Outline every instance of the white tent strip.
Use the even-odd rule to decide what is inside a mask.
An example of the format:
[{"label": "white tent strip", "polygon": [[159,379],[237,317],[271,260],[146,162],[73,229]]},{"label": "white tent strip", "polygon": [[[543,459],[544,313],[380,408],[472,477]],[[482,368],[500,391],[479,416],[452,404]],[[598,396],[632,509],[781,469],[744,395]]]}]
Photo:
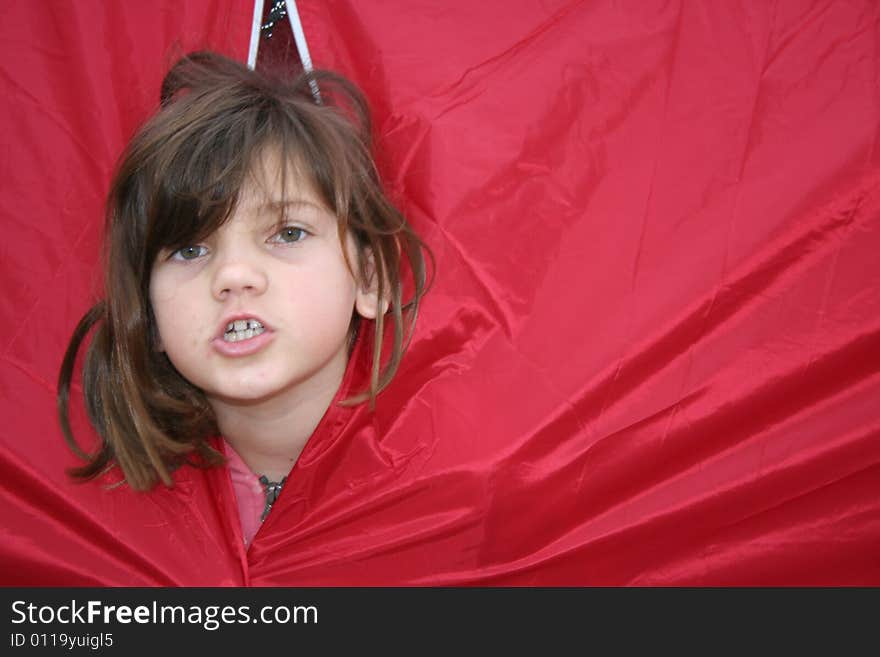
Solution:
[{"label": "white tent strip", "polygon": [[[299,53],[303,68],[307,72],[311,72],[313,68],[306,39],[295,0],[285,0],[287,10],[287,14],[290,22],[296,46]],[[321,100],[320,91],[316,82],[313,78],[309,82],[312,93],[317,103],[321,104]]]},{"label": "white tent strip", "polygon": [[254,69],[256,65],[256,61],[260,37],[264,0],[255,0],[251,35],[249,47],[248,58],[247,64],[249,68]]},{"label": "white tent strip", "polygon": [[295,0],[285,0],[287,12],[295,42],[300,56],[303,67],[306,72],[310,72],[313,68],[304,32]]}]

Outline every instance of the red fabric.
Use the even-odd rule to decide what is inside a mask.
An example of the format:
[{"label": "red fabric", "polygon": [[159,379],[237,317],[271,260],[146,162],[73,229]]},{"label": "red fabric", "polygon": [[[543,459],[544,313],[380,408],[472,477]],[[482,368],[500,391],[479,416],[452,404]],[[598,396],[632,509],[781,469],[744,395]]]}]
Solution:
[{"label": "red fabric", "polygon": [[227,471],[181,470],[176,488],[143,495],[66,483],[60,467],[76,462],[64,449],[54,416],[54,382],[66,339],[91,298],[100,230],[99,208],[111,164],[135,123],[153,108],[168,46],[182,36],[244,57],[251,16],[220,2],[212,15],[189,2],[183,19],[168,5],[72,6],[66,16],[34,3],[13,4],[2,27],[2,120],[3,348],[0,456],[3,584],[515,584],[880,584],[880,270],[875,263],[880,241],[880,10],[874,2],[753,2],[442,3],[323,2],[299,0],[313,61],[352,76],[371,96],[388,185],[437,255],[437,277],[401,371],[372,414],[365,408],[329,410],[245,556]]}]

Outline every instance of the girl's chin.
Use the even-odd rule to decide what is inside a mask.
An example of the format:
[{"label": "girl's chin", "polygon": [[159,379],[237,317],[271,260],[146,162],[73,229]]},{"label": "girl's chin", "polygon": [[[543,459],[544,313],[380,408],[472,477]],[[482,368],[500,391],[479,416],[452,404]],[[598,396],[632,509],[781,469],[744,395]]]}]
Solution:
[{"label": "girl's chin", "polygon": [[255,406],[269,402],[281,394],[272,390],[258,390],[248,389],[244,390],[226,389],[221,390],[217,390],[207,394],[208,399],[211,404],[221,404],[227,406]]},{"label": "girl's chin", "polygon": [[227,382],[223,385],[204,389],[209,402],[212,406],[221,405],[228,407],[245,407],[262,405],[276,401],[290,401],[290,394],[295,391],[297,385],[275,385],[262,381],[257,384],[250,384],[243,382],[237,384]]}]

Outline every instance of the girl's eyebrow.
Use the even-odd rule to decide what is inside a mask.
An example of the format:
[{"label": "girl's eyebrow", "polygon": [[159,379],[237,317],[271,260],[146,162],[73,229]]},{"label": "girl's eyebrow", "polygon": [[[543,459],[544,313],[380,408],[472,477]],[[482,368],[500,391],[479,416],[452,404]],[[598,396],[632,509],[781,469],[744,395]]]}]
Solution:
[{"label": "girl's eyebrow", "polygon": [[317,211],[321,213],[325,213],[330,212],[322,206],[307,200],[294,198],[296,199],[285,199],[269,200],[264,203],[262,207],[273,211],[284,210],[295,210],[300,209]]}]

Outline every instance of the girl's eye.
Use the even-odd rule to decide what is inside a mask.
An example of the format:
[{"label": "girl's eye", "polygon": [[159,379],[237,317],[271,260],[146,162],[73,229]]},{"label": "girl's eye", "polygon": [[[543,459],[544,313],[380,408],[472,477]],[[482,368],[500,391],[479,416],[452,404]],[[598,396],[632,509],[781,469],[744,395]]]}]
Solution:
[{"label": "girl's eye", "polygon": [[301,228],[294,226],[286,226],[276,233],[273,237],[271,241],[286,243],[293,243],[301,241],[308,235],[307,231]]},{"label": "girl's eye", "polygon": [[179,249],[173,253],[171,257],[178,260],[193,260],[203,256],[207,253],[207,248],[200,245],[191,245]]}]

